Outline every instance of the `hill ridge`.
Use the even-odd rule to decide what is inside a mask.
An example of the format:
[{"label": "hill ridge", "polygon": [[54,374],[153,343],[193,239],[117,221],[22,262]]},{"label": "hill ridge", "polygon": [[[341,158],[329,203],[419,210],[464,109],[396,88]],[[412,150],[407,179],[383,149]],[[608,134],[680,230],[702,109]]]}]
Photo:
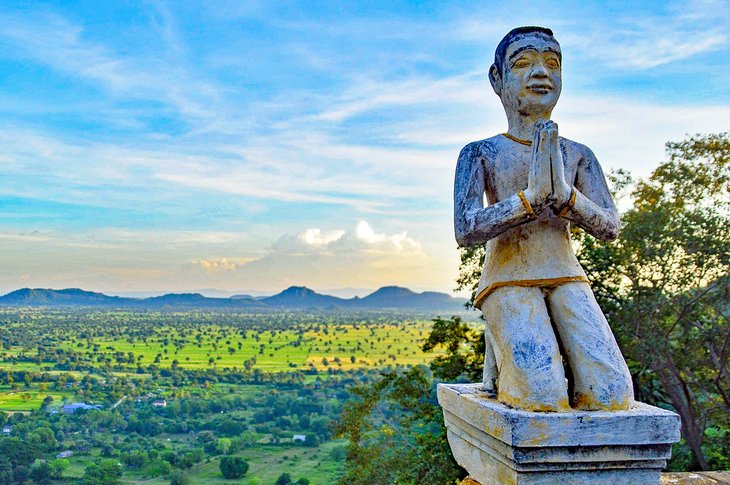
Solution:
[{"label": "hill ridge", "polygon": [[271,296],[254,298],[246,295],[237,295],[228,298],[216,297],[208,297],[196,292],[169,293],[157,296],[142,298],[111,296],[103,293],[74,288],[53,289],[47,288],[23,288],[12,291],[0,297],[0,306],[11,307],[27,306],[58,307],[70,306],[83,307],[111,307],[147,309],[156,308],[212,308],[274,310],[290,309],[294,310],[311,309],[400,309],[423,310],[461,310],[466,300],[435,291],[414,292],[408,288],[392,285],[382,287],[363,297],[343,298],[319,293],[305,286],[293,285]]}]

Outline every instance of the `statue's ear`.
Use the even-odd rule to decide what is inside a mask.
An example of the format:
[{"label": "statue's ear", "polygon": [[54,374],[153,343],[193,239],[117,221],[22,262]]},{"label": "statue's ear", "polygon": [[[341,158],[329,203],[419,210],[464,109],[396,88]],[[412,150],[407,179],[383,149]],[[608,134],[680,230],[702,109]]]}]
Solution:
[{"label": "statue's ear", "polygon": [[502,80],[501,75],[495,64],[492,65],[489,70],[488,76],[491,84],[495,93],[499,96],[501,96],[502,86]]}]

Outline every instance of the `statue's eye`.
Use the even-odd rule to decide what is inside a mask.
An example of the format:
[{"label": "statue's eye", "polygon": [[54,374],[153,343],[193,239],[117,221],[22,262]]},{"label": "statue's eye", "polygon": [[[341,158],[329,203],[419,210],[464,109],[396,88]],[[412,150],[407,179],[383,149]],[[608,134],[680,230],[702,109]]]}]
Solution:
[{"label": "statue's eye", "polygon": [[546,61],[546,65],[551,68],[557,69],[560,65],[558,60],[553,58],[551,58]]},{"label": "statue's eye", "polygon": [[530,63],[529,62],[527,59],[519,59],[513,64],[513,68],[523,68],[528,67]]}]

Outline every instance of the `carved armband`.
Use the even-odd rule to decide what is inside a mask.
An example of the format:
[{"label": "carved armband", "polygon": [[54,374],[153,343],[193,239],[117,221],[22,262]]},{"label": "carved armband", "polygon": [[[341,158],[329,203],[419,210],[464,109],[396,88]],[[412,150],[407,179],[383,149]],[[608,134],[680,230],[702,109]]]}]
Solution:
[{"label": "carved armband", "polygon": [[527,211],[527,214],[529,218],[535,219],[538,217],[537,216],[526,197],[522,191],[519,191],[517,194],[520,199],[525,207]]},{"label": "carved armband", "polygon": [[565,217],[568,213],[573,207],[575,203],[576,197],[576,190],[573,186],[569,200],[563,207],[559,212],[558,215],[560,217]]}]

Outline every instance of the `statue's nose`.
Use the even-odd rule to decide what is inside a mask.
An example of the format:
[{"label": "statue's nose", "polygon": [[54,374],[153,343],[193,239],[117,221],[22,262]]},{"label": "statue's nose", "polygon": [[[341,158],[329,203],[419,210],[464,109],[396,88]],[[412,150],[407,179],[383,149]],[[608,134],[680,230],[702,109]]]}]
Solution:
[{"label": "statue's nose", "polygon": [[534,64],[530,74],[532,78],[533,77],[548,77],[547,71],[545,67],[542,62],[539,61]]}]

